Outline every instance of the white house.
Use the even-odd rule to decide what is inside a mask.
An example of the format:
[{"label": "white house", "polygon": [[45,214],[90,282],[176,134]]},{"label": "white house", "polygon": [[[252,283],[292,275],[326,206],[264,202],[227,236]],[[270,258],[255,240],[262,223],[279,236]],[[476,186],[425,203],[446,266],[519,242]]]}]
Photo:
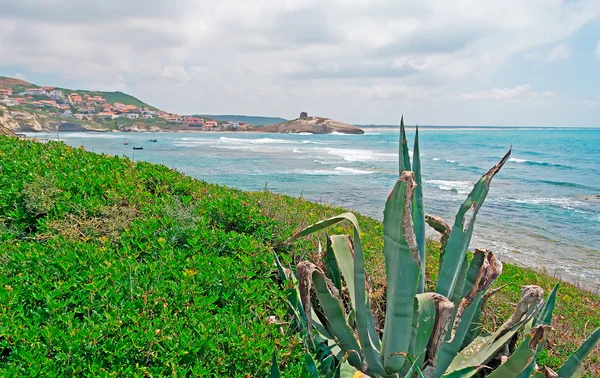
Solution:
[{"label": "white house", "polygon": [[30,88],[25,91],[26,96],[27,95],[48,95],[48,94],[44,89],[40,88]]},{"label": "white house", "polygon": [[0,104],[1,103],[7,106],[7,107],[16,106],[18,105],[18,103],[15,99],[9,98],[5,98],[7,99],[0,100]]},{"label": "white house", "polygon": [[55,100],[59,100],[64,98],[64,95],[62,91],[58,90],[53,90],[49,92],[49,96],[50,98]]},{"label": "white house", "polygon": [[137,119],[139,118],[139,114],[135,113],[129,113],[125,116],[127,116],[127,118],[132,119]]},{"label": "white house", "polygon": [[[151,114],[145,114],[144,113],[143,118],[147,119],[151,119],[155,117]],[[131,115],[133,115],[132,113]]]},{"label": "white house", "polygon": [[62,113],[63,118],[64,117],[74,118],[73,117],[73,115],[71,111],[69,110],[67,110]]}]

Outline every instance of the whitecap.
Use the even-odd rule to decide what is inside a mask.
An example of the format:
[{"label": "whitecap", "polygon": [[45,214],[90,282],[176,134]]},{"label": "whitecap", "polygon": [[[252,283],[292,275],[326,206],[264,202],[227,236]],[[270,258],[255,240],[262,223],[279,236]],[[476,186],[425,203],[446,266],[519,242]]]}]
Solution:
[{"label": "whitecap", "polygon": [[434,186],[442,190],[450,191],[455,192],[461,194],[468,194],[472,190],[474,183],[467,181],[461,181],[439,180],[426,180],[425,182]]},{"label": "whitecap", "polygon": [[394,153],[389,153],[377,152],[369,150],[355,149],[346,149],[330,148],[325,150],[329,153],[328,154],[340,157],[347,161],[352,162],[358,162],[381,161],[395,161],[398,159],[398,155]]},{"label": "whitecap", "polygon": [[306,175],[321,175],[325,176],[332,175],[365,175],[375,173],[375,171],[364,170],[347,167],[337,167],[333,170],[321,169],[316,169],[312,170],[308,169],[301,169],[293,171],[292,173]]}]

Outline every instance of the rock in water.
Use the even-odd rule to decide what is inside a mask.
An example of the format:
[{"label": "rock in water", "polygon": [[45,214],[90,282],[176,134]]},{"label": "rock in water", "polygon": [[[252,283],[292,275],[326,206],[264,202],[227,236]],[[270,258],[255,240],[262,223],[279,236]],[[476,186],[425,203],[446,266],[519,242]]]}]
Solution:
[{"label": "rock in water", "polygon": [[364,134],[363,130],[355,126],[342,122],[322,117],[306,117],[284,122],[279,124],[259,127],[254,128],[254,131],[286,133],[302,133],[327,134],[335,132],[349,134]]}]

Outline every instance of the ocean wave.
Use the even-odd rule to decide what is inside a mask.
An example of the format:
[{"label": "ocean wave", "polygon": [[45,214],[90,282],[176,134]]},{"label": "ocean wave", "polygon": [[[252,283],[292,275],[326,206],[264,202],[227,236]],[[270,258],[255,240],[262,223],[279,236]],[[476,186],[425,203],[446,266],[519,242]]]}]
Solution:
[{"label": "ocean wave", "polygon": [[548,180],[532,180],[534,181],[550,185],[565,187],[577,188],[590,190],[593,191],[599,191],[600,189],[595,187],[591,187],[586,185],[574,183],[572,182],[554,181]]},{"label": "ocean wave", "polygon": [[439,180],[426,180],[425,182],[438,188],[439,189],[454,192],[460,194],[468,194],[472,190],[474,183],[469,181],[461,181]]},{"label": "ocean wave", "polygon": [[225,137],[220,137],[218,142],[233,144],[295,144],[298,142],[284,139],[270,138],[248,139],[233,138]]},{"label": "ocean wave", "polygon": [[372,174],[376,171],[372,171],[346,167],[337,167],[333,170],[317,169],[313,170],[307,169],[302,169],[293,171],[292,173],[306,175],[325,175],[323,176],[330,175],[363,175]]},{"label": "ocean wave", "polygon": [[548,197],[544,198],[540,198],[518,199],[506,199],[509,201],[529,205],[541,205],[557,207],[573,211],[580,213],[587,213],[589,212],[580,209],[581,201],[572,198],[564,197]]},{"label": "ocean wave", "polygon": [[509,160],[507,161],[528,165],[539,166],[554,167],[568,169],[573,169],[573,167],[572,166],[556,163],[550,163],[539,161],[529,160],[517,158],[509,158]]},{"label": "ocean wave", "polygon": [[373,151],[369,150],[355,149],[347,149],[329,148],[325,150],[329,153],[328,154],[340,157],[347,161],[352,162],[361,162],[384,161],[395,161],[398,159],[398,155],[394,153],[386,153]]}]

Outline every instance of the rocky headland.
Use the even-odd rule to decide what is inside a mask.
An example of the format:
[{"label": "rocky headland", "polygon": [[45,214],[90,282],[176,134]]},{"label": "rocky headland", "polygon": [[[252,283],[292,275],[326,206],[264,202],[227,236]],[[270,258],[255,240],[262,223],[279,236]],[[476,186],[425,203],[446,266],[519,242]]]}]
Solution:
[{"label": "rocky headland", "polygon": [[309,117],[303,114],[300,118],[273,125],[257,127],[254,127],[252,131],[278,133],[302,133],[325,134],[333,133],[356,134],[364,134],[363,130],[355,126],[342,122],[323,117],[317,117],[313,116]]}]

